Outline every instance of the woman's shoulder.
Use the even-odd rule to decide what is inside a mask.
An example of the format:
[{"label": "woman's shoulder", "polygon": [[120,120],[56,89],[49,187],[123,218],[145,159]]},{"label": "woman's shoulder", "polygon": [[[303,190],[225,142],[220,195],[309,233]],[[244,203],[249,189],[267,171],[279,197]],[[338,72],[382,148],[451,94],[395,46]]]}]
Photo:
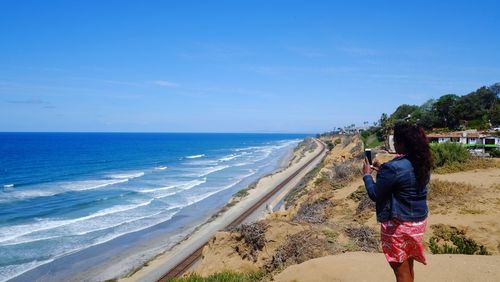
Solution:
[{"label": "woman's shoulder", "polygon": [[412,166],[411,162],[403,155],[399,155],[401,156],[396,156],[395,158],[388,162],[387,162],[383,164],[393,169],[404,169],[411,168]]}]

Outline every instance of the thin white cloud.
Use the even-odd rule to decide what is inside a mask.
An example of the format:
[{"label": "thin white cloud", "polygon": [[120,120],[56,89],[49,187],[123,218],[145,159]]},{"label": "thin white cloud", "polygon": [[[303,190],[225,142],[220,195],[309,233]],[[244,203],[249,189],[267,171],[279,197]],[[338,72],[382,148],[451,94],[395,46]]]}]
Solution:
[{"label": "thin white cloud", "polygon": [[172,88],[179,87],[180,85],[176,83],[170,81],[162,80],[155,80],[157,81],[153,81],[152,83],[159,86]]},{"label": "thin white cloud", "polygon": [[46,105],[50,103],[48,102],[43,100],[33,99],[27,99],[25,100],[6,100],[5,102],[12,104],[20,104],[37,105],[41,105],[45,104]]}]

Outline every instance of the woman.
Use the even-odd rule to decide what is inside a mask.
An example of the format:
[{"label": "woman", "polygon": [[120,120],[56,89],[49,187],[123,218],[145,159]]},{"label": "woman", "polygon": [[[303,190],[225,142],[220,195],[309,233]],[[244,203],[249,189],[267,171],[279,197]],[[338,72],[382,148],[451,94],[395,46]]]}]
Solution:
[{"label": "woman", "polygon": [[[381,165],[375,160],[372,168],[365,158],[363,169],[365,186],[370,199],[376,202],[377,221],[381,223],[381,241],[384,254],[395,274],[397,281],[414,281],[413,260],[426,264],[426,260],[424,255],[423,236],[426,228],[428,211],[426,200],[427,194],[427,185],[430,178],[431,154],[427,139],[423,129],[415,125],[407,124],[399,124],[394,127],[394,143],[396,152],[400,155],[391,161]],[[376,183],[372,178],[371,173],[373,169],[378,171]]]}]

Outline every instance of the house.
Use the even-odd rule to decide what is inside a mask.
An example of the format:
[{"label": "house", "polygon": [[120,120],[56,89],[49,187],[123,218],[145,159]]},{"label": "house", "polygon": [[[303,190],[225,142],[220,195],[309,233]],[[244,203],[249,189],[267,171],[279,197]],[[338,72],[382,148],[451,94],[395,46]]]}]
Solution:
[{"label": "house", "polygon": [[468,130],[466,131],[457,132],[441,133],[431,133],[427,135],[429,142],[440,143],[450,142],[461,143],[469,149],[474,150],[478,149],[484,151],[482,152],[492,149],[500,149],[500,137],[480,133],[475,130]]}]

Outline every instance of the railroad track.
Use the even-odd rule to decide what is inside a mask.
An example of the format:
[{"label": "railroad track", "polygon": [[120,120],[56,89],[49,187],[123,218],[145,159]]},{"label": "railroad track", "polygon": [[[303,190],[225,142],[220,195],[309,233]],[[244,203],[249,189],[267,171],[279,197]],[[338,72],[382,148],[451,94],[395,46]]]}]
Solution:
[{"label": "railroad track", "polygon": [[[308,166],[315,160],[323,153],[325,149],[325,145],[320,141],[316,139],[316,141],[320,144],[321,148],[320,152],[316,155],[313,158],[303,165],[273,189],[234,220],[225,227],[225,229],[238,226],[240,224],[249,216],[280,190],[286,185]],[[188,270],[197,260],[201,258],[203,248],[208,242],[208,241],[194,251],[192,253],[157,280],[158,282],[163,281],[168,278],[172,278],[181,276],[184,272]]]}]

